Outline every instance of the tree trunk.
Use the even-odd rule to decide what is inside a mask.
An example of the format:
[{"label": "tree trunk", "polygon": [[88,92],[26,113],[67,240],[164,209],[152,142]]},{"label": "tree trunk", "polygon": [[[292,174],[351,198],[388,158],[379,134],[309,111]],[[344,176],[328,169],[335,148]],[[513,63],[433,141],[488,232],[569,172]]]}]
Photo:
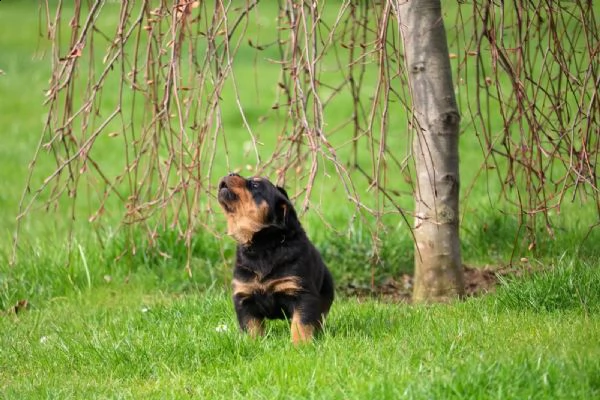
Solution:
[{"label": "tree trunk", "polygon": [[464,294],[464,282],[459,239],[459,172],[458,139],[460,117],[454,93],[446,37],[439,0],[399,0],[398,7],[413,107],[413,120],[416,129],[413,146],[416,167],[415,214],[415,268],[413,302],[441,302],[460,297]]}]

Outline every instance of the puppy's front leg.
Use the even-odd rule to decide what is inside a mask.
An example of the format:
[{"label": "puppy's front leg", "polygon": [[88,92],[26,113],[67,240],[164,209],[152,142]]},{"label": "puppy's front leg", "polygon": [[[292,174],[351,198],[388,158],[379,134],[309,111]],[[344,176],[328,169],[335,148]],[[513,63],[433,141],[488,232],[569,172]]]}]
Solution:
[{"label": "puppy's front leg", "polygon": [[259,337],[264,335],[264,319],[250,314],[243,305],[241,296],[236,295],[234,298],[234,305],[239,325],[241,330],[249,334],[253,338]]},{"label": "puppy's front leg", "polygon": [[264,335],[264,320],[256,318],[250,318],[245,323],[245,325],[242,329],[249,334],[252,338],[256,338]]},{"label": "puppy's front leg", "polygon": [[303,343],[307,343],[311,341],[313,337],[315,328],[313,324],[309,322],[305,322],[301,310],[296,310],[292,316],[291,327],[291,337],[292,343],[296,345]]},{"label": "puppy's front leg", "polygon": [[298,299],[296,306],[293,311],[291,326],[291,339],[294,344],[306,343],[311,341],[317,331],[321,329],[323,320],[321,299],[317,295],[306,293],[301,295]]}]

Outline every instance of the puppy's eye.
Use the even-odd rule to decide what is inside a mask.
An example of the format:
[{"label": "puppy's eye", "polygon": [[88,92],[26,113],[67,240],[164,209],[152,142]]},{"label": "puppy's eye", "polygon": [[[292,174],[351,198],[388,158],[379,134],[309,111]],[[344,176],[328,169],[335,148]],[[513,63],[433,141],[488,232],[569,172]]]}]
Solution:
[{"label": "puppy's eye", "polygon": [[258,181],[253,181],[251,182],[251,186],[254,190],[255,189],[259,188],[260,185]]}]

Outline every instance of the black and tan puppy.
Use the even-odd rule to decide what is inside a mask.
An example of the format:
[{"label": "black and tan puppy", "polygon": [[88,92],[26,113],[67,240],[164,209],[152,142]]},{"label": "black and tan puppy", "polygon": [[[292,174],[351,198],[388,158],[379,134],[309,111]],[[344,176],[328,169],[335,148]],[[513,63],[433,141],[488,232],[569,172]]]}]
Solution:
[{"label": "black and tan puppy", "polygon": [[226,214],[229,234],[238,242],[235,267],[233,275],[233,300],[240,328],[255,337],[264,333],[264,319],[291,319],[291,338],[294,343],[310,341],[316,331],[320,329],[333,301],[334,291],[332,276],[323,262],[319,253],[307,237],[285,190],[274,185],[266,179],[255,177],[246,179],[237,174],[230,174],[222,179],[219,185],[218,199]]}]

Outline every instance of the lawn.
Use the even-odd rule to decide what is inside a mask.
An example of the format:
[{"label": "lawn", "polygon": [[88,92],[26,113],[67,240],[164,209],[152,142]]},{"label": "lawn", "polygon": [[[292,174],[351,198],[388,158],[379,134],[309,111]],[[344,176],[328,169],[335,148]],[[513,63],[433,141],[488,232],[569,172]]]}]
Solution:
[{"label": "lawn", "polygon": [[[465,264],[502,266],[514,260],[513,270],[519,274],[503,276],[495,292],[447,305],[420,306],[346,295],[347,284],[368,285],[372,277],[378,282],[412,271],[412,242],[404,224],[391,216],[382,235],[380,259],[374,264],[370,221],[352,220],[353,206],[325,200],[337,188],[333,178],[319,179],[316,206],[302,216],[303,223],[332,270],[340,290],[323,333],[313,344],[294,348],[289,341],[289,329],[284,321],[270,323],[265,337],[254,341],[238,333],[230,297],[231,263],[235,244],[228,237],[198,230],[191,243],[191,277],[186,271],[187,249],[176,233],[165,229],[154,247],[147,246],[144,234],[134,229],[122,230],[109,215],[100,227],[86,222],[97,204],[78,198],[77,220],[71,223],[67,199],[47,212],[40,202],[22,222],[16,265],[9,265],[18,206],[47,111],[42,104],[50,72],[48,41],[39,33],[37,5],[28,2],[4,0],[0,4],[0,156],[3,161],[0,176],[4,188],[0,196],[0,398],[245,398],[504,399],[600,398],[600,257],[598,228],[582,242],[597,215],[593,202],[565,203],[556,219],[556,239],[543,238],[531,251],[520,234],[518,216],[501,212],[502,208],[494,199],[500,187],[478,182],[463,203],[462,245]],[[461,139],[461,169],[465,183],[474,178],[482,157],[476,140],[466,130]],[[54,161],[47,155],[40,159],[33,180],[38,183],[50,172]],[[224,120],[233,138],[247,134],[234,112]],[[234,152],[214,172],[225,173],[230,162],[243,167],[247,160]],[[108,140],[98,150],[108,164],[118,156]],[[216,233],[225,231],[224,219],[217,212],[212,219]],[[253,76],[252,64],[239,75]],[[136,253],[123,251],[135,242]],[[73,223],[73,241],[66,239]],[[246,93],[256,93],[251,82]]]}]

